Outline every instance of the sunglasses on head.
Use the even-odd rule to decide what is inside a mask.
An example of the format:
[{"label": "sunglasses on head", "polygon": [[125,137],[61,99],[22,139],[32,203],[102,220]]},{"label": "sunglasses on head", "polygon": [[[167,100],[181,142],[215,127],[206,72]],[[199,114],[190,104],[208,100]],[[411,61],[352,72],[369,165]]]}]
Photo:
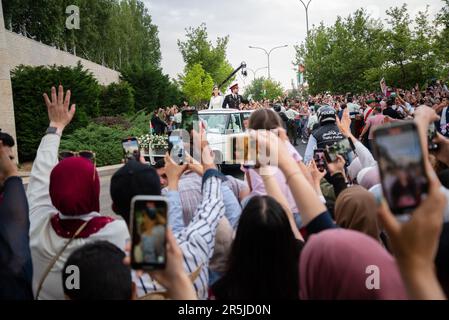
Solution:
[{"label": "sunglasses on head", "polygon": [[79,157],[84,158],[91,161],[91,162],[95,164],[95,161],[96,157],[94,152],[92,151],[85,150],[85,151],[74,152],[72,151],[61,151],[58,156],[59,160],[60,161],[64,159],[70,158],[73,157]]}]

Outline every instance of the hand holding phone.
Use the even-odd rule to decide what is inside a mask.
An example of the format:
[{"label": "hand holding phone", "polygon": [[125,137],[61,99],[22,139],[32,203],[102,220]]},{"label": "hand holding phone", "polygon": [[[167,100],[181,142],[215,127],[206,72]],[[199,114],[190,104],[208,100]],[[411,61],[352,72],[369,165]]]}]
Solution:
[{"label": "hand holding phone", "polygon": [[151,270],[164,269],[166,264],[166,235],[167,221],[168,203],[165,197],[157,196],[137,196],[132,199],[131,204],[130,229],[132,242],[131,245],[131,268],[138,270]]},{"label": "hand holding phone", "polygon": [[383,192],[389,206],[394,214],[399,215],[407,214],[420,205],[427,193],[429,184],[425,169],[424,163],[423,152],[417,127],[414,122],[405,121],[379,127],[374,132],[374,150],[377,155]]}]

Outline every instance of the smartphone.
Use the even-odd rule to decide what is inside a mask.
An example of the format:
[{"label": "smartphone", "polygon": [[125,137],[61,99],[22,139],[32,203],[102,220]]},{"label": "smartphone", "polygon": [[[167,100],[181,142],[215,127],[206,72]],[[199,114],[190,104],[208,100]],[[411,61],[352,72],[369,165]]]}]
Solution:
[{"label": "smartphone", "polygon": [[422,147],[418,131],[415,122],[405,121],[399,123],[395,123],[379,127],[374,132],[374,151],[377,156],[381,178],[382,190],[392,212],[397,215],[406,215],[419,206],[428,191],[429,182],[425,171]]},{"label": "smartphone", "polygon": [[199,121],[198,111],[193,109],[189,109],[191,110],[183,110],[181,114],[181,124],[180,129],[186,130],[189,134],[194,129],[197,131],[199,131],[198,125]]},{"label": "smartphone", "polygon": [[256,139],[248,134],[234,134],[228,136],[226,142],[226,149],[225,162],[228,164],[236,164],[244,166],[246,168],[255,168],[258,166],[257,151],[257,143]]},{"label": "smartphone", "polygon": [[343,157],[348,167],[354,158],[354,154],[355,146],[350,138],[345,138],[331,145],[326,146],[324,150],[325,160],[330,163],[337,161],[337,154]]},{"label": "smartphone", "polygon": [[124,156],[125,162],[132,159],[138,161],[140,160],[140,149],[138,141],[135,137],[129,137],[131,138],[123,139],[122,141],[122,145]]},{"label": "smartphone", "polygon": [[161,196],[135,196],[131,201],[130,231],[131,235],[131,268],[137,270],[145,270],[149,271],[153,270],[164,269],[166,265],[167,254],[166,253],[166,238],[167,222],[168,202],[166,198]]},{"label": "smartphone", "polygon": [[314,150],[314,154],[313,158],[317,167],[320,172],[324,172],[326,169],[326,161],[324,149],[319,149],[319,148]]},{"label": "smartphone", "polygon": [[434,123],[433,123],[429,125],[428,132],[428,147],[429,151],[437,151],[439,147],[440,146],[432,141],[437,137],[437,132],[436,127]]},{"label": "smartphone", "polygon": [[168,141],[169,139],[168,150],[170,156],[176,164],[181,165],[183,165],[186,161],[186,153],[184,143],[181,135],[179,135],[174,132],[169,136]]}]

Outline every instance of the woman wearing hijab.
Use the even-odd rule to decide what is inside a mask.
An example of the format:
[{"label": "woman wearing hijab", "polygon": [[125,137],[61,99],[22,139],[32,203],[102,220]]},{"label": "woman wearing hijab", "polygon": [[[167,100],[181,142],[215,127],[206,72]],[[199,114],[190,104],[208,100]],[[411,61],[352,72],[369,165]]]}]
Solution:
[{"label": "woman wearing hijab", "polygon": [[30,210],[30,243],[33,265],[33,291],[35,296],[40,299],[64,299],[62,279],[61,273],[65,262],[71,253],[85,244],[100,240],[108,241],[120,248],[125,248],[125,243],[129,236],[128,228],[124,221],[100,215],[99,210],[100,183],[98,173],[93,163],[89,159],[78,157],[66,158],[58,163],[58,149],[63,129],[70,123],[75,111],[74,106],[69,109],[70,91],[68,91],[64,100],[63,89],[61,85],[57,96],[56,89],[52,87],[52,101],[45,95],[50,121],[50,126],[40,144],[31,174],[27,192]]},{"label": "woman wearing hijab", "polygon": [[310,237],[301,253],[299,273],[300,299],[307,300],[398,300],[407,299],[406,290],[395,260],[378,242],[363,234],[352,230],[333,229],[324,231]]},{"label": "woman wearing hijab", "polygon": [[377,219],[377,206],[374,195],[367,190],[360,186],[355,185],[348,188],[341,192],[336,201],[334,215],[335,213],[336,224],[343,228],[354,230],[361,232],[380,242],[380,231]]},{"label": "woman wearing hijab", "polygon": [[218,86],[214,86],[212,96],[209,103],[209,109],[221,109],[223,104],[223,97],[220,92]]}]

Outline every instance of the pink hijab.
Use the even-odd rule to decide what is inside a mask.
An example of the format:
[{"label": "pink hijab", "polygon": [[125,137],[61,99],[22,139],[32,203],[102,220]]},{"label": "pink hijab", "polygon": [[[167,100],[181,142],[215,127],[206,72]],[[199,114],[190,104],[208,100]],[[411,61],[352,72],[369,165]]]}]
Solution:
[{"label": "pink hijab", "polygon": [[[376,241],[370,237],[356,231],[340,229],[331,229],[312,236],[306,244],[300,256],[300,299],[307,300],[398,300],[407,299],[406,291],[394,258]],[[375,274],[370,270],[371,266],[377,266],[379,273],[379,289],[368,289],[366,285],[372,283],[369,277]]]}]

